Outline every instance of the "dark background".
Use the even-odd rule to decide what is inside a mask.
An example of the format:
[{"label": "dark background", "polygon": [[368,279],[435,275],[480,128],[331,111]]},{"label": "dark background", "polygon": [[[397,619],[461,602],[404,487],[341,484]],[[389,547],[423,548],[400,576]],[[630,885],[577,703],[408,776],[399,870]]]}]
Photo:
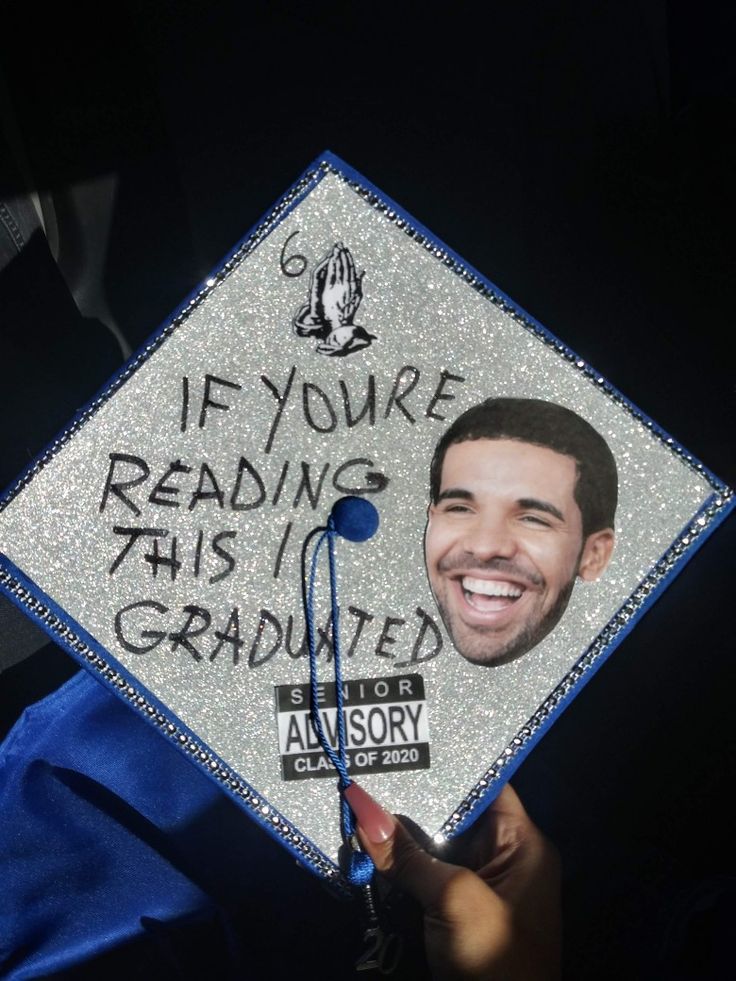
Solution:
[{"label": "dark background", "polygon": [[[102,280],[111,315],[135,348],[322,150],[329,147],[386,192],[581,355],[724,480],[733,484],[734,360],[730,337],[736,298],[735,7],[713,3],[589,2],[464,4],[441,10],[425,4],[241,4],[226,0],[206,11],[199,3],[111,6],[103,24],[82,8],[47,14],[32,24],[10,13],[2,62],[7,98],[33,181],[58,201],[61,263],[84,263],[83,215],[63,212],[68,187],[115,175],[115,194]],[[736,909],[736,872],[729,793],[734,775],[733,520],[711,539],[525,762],[513,781],[536,821],[560,848],[565,868],[565,979],[722,978],[731,919]],[[75,325],[71,312],[62,341],[41,308],[0,326],[15,332],[0,355],[4,479],[8,480],[113,370],[119,354],[105,329]],[[0,676],[3,723],[75,669],[51,645]],[[271,976],[279,978],[289,897],[272,888],[260,928],[282,920]],[[0,195],[19,190],[19,180],[5,167]],[[31,422],[22,407],[39,376]]]}]

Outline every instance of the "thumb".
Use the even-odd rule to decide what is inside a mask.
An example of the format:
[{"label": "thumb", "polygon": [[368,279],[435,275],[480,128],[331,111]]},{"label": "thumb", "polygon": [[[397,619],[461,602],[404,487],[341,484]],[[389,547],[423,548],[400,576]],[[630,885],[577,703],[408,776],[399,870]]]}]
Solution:
[{"label": "thumb", "polygon": [[403,891],[412,896],[426,909],[438,904],[450,879],[460,871],[457,867],[441,861],[429,855],[416,841],[398,819],[386,811],[361,787],[353,781],[344,791],[344,795],[356,818],[358,835],[365,850],[373,861],[378,871]]}]

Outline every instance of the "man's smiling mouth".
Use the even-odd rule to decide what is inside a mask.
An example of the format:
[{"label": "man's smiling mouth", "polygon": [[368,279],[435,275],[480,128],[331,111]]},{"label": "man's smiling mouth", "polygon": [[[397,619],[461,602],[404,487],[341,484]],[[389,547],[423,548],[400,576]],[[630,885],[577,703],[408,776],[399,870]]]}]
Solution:
[{"label": "man's smiling mouth", "polygon": [[493,612],[505,609],[512,605],[524,594],[524,587],[507,581],[480,579],[464,575],[461,579],[461,586],[464,597],[467,603],[480,612]]}]

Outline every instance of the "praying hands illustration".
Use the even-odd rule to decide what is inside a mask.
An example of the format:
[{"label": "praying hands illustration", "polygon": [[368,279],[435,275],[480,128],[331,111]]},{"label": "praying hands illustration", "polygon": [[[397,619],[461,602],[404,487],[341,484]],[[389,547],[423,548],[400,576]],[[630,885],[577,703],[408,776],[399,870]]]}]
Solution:
[{"label": "praying hands illustration", "polygon": [[358,274],[350,250],[338,241],[327,256],[313,269],[310,285],[309,302],[300,308],[294,320],[295,332],[301,337],[313,336],[319,340],[316,351],[326,356],[346,356],[370,345],[375,336],[353,321],[362,299],[362,283],[364,272]]}]

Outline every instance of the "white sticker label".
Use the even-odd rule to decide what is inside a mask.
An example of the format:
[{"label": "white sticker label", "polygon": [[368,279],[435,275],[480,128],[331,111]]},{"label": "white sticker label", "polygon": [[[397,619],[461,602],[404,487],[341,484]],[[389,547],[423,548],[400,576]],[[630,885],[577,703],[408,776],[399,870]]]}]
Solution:
[{"label": "white sticker label", "polygon": [[[428,712],[423,678],[417,674],[378,679],[354,679],[343,683],[343,717],[345,730],[348,771],[353,774],[430,768]],[[293,780],[334,775],[334,768],[321,747],[310,720],[310,685],[281,685],[275,688],[279,742],[283,780]],[[331,747],[337,748],[337,713],[334,682],[317,686],[317,697],[323,729]]]}]

